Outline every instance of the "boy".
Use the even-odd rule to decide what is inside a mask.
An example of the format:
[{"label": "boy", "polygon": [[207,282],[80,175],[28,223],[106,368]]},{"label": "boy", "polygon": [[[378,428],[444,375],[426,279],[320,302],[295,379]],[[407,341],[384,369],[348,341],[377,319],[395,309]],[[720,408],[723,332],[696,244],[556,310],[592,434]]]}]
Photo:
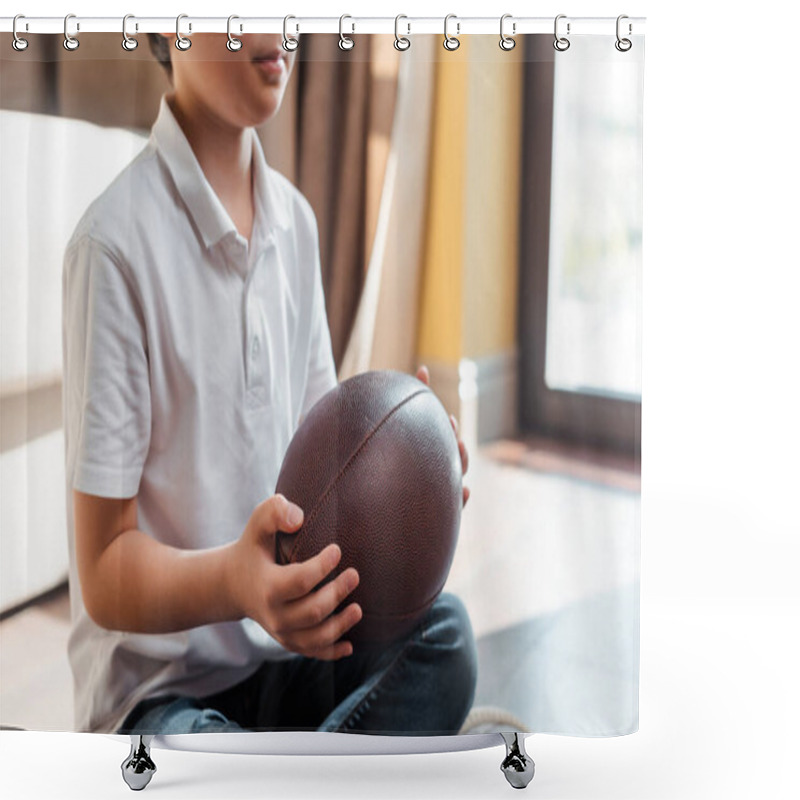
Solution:
[{"label": "boy", "polygon": [[[274,532],[299,530],[304,512],[273,491],[284,452],[302,416],[336,381],[321,281],[316,221],[306,198],[267,164],[254,128],[277,113],[294,60],[275,35],[248,35],[243,53],[229,54],[224,35],[202,34],[172,63],[167,40],[155,39],[157,54],[168,70],[174,89],[164,96],[147,146],[85,213],[66,249],[63,282],[64,405],[72,628],[68,649],[74,677],[77,730],[128,733],[174,733],[253,729],[289,729],[399,733],[457,733],[472,704],[476,677],[476,649],[467,613],[457,597],[443,593],[411,637],[384,649],[356,649],[343,637],[362,615],[354,603],[331,614],[359,583],[355,569],[348,569],[316,593],[311,590],[337,566],[342,552],[334,543],[305,563],[281,566],[274,562]],[[459,441],[465,472],[467,453]]]}]

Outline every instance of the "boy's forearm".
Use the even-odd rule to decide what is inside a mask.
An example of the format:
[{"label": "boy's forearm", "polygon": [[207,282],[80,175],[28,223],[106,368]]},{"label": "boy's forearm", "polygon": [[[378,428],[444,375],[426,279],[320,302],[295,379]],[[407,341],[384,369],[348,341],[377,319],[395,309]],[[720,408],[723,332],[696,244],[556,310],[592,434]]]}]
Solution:
[{"label": "boy's forearm", "polygon": [[131,529],[118,534],[103,552],[95,566],[95,593],[92,616],[98,624],[108,629],[144,633],[164,633],[183,630],[206,624],[243,618],[231,599],[227,569],[232,543],[217,548],[202,550],[182,550],[160,543],[140,530]]}]

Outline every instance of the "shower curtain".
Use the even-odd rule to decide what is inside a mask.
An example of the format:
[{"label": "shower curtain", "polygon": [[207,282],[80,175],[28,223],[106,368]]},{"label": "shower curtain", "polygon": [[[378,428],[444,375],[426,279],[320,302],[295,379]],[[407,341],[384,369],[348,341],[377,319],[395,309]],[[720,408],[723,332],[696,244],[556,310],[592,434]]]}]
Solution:
[{"label": "shower curtain", "polygon": [[[622,49],[612,30],[605,36],[517,35],[512,49],[499,48],[497,35],[460,36],[457,49],[442,48],[442,35],[412,35],[405,49],[389,34],[356,34],[345,49],[336,34],[303,34],[295,51],[284,49],[280,35],[243,35],[241,49],[226,48],[226,34],[192,34],[189,49],[175,48],[175,31],[128,51],[115,33],[85,33],[71,51],[59,35],[32,35],[24,52],[0,35],[0,352],[3,665],[0,725],[27,729],[88,731],[159,730],[359,730],[385,734],[476,733],[511,730],[598,737],[628,734],[638,729],[642,224],[641,195],[643,36]],[[274,576],[295,574],[275,561],[274,536],[243,547],[258,507],[273,496],[290,441],[315,408],[350,379],[369,373],[406,375],[452,417],[450,461],[458,460],[457,534],[439,566],[443,580],[412,630],[375,648],[313,651],[302,634],[337,618],[328,597],[324,618],[310,622],[325,585],[282,600],[282,616],[256,613],[256,599],[242,599],[256,552]],[[411,544],[383,568],[419,578]],[[409,539],[441,536],[436,518],[406,532]],[[56,609],[48,627],[35,624],[42,603]],[[392,508],[369,507],[364,516],[391,518]],[[283,691],[293,668],[308,676]],[[397,481],[390,469],[373,480]]]}]

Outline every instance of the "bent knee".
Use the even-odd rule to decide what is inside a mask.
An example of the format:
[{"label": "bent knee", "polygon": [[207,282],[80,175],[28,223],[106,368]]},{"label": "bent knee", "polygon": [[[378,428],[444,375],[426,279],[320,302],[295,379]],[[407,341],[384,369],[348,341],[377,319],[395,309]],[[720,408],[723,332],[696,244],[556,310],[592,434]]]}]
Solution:
[{"label": "bent knee", "polygon": [[423,632],[424,641],[436,648],[446,651],[447,655],[445,668],[451,679],[458,683],[462,694],[469,694],[470,698],[474,695],[474,691],[477,681],[477,649],[472,626],[466,607],[460,598],[450,593],[442,593],[433,605]]}]

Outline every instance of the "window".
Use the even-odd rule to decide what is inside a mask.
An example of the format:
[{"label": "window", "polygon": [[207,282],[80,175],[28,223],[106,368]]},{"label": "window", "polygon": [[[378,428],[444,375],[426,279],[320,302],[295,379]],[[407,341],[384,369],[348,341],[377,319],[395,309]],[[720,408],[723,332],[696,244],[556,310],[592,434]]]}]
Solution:
[{"label": "window", "polygon": [[638,453],[641,412],[640,305],[642,242],[641,193],[642,145],[642,61],[628,53],[618,53],[606,37],[593,37],[574,53],[556,53],[544,36],[526,65],[525,170],[520,273],[520,422],[523,430],[558,438],[590,441],[602,448]]}]

